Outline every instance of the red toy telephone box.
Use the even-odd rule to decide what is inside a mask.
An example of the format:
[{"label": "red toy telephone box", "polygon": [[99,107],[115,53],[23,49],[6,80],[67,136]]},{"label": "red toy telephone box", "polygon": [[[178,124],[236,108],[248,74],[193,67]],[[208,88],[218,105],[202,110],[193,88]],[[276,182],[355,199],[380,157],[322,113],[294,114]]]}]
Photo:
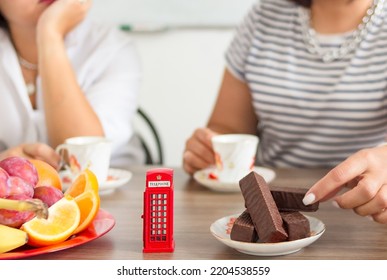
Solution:
[{"label": "red toy telephone box", "polygon": [[173,211],[174,205],[173,173],[173,169],[162,168],[158,168],[147,171],[146,176],[146,186],[144,194],[143,225],[143,253],[160,252],[174,252],[174,239],[173,234],[174,224],[173,226],[174,215]]}]

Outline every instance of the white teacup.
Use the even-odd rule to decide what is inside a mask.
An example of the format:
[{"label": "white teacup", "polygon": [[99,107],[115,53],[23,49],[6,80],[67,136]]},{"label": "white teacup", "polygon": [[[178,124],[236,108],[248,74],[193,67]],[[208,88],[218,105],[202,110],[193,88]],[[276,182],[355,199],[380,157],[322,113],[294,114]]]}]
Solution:
[{"label": "white teacup", "polygon": [[88,168],[96,175],[99,183],[107,181],[111,152],[111,142],[104,137],[92,136],[81,136],[66,139],[64,144],[57,146],[56,150],[61,156],[67,170],[69,170],[73,179],[74,179],[78,176],[80,172]]},{"label": "white teacup", "polygon": [[251,171],[254,166],[259,139],[257,136],[246,134],[225,134],[212,137],[212,143],[215,154],[216,168],[219,181],[227,183],[232,183],[237,182]]}]

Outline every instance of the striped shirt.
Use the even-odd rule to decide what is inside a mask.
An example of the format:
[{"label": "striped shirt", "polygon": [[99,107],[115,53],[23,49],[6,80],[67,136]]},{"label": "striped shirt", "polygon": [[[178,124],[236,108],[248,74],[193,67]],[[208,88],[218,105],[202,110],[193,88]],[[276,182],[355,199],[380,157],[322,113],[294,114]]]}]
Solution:
[{"label": "striped shirt", "polygon": [[[238,28],[226,54],[227,67],[235,77],[247,83],[251,91],[254,109],[259,121],[258,130],[260,141],[257,160],[259,164],[280,167],[332,167],[360,149],[375,146],[385,141],[387,121],[387,94],[386,90],[387,66],[387,23],[383,19],[386,13],[385,6],[377,21],[371,26],[359,45],[344,57],[330,62],[324,62],[321,57],[308,51],[304,38],[299,9],[306,9],[290,1],[284,0],[260,0],[252,9]],[[352,36],[352,32],[336,35],[317,35],[321,48],[339,48],[346,39]]]}]

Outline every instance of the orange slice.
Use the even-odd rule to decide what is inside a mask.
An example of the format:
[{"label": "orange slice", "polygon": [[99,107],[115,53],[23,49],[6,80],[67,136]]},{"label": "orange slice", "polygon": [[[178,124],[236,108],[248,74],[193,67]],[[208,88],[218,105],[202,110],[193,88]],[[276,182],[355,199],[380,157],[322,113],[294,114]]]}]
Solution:
[{"label": "orange slice", "polygon": [[28,233],[28,244],[32,246],[38,247],[56,244],[64,241],[70,237],[79,224],[81,215],[79,208],[73,197],[69,196],[65,196],[49,208],[49,214],[48,219],[41,219],[36,217],[22,225],[21,229]]},{"label": "orange slice", "polygon": [[90,170],[86,169],[76,179],[65,193],[65,195],[69,195],[73,197],[78,205],[81,213],[80,222],[74,233],[80,232],[87,228],[93,220],[97,214],[100,206],[100,199],[98,189],[98,182],[96,176]]},{"label": "orange slice", "polygon": [[75,180],[68,189],[65,193],[70,195],[74,197],[76,197],[83,193],[87,191],[92,191],[98,193],[98,182],[96,177],[93,172],[88,169],[85,169]]},{"label": "orange slice", "polygon": [[33,159],[28,160],[34,165],[37,170],[38,174],[39,181],[37,182],[36,186],[52,186],[60,190],[62,190],[62,185],[60,176],[56,169],[49,164],[41,160]]},{"label": "orange slice", "polygon": [[80,223],[76,230],[75,229],[74,233],[77,233],[82,231],[88,227],[94,219],[98,212],[99,208],[100,200],[98,195],[96,195],[92,192],[88,191],[77,197],[75,199],[79,207],[81,212],[81,216]]}]

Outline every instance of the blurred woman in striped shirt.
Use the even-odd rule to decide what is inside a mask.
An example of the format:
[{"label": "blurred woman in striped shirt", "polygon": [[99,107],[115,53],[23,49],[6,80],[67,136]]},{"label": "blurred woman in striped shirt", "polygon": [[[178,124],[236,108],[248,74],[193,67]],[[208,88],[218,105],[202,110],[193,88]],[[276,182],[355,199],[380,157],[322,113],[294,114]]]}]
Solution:
[{"label": "blurred woman in striped shirt", "polygon": [[187,141],[184,156],[184,169],[191,174],[214,163],[214,158],[210,139],[214,134],[237,133],[257,134],[260,138],[257,159],[257,163],[264,166],[304,168],[323,167],[334,168],[324,178],[311,188],[304,200],[306,204],[331,198],[344,186],[357,187],[334,198],[340,207],[354,209],[359,215],[368,216],[381,223],[387,223],[387,213],[382,212],[387,206],[387,190],[384,186],[387,181],[387,172],[382,169],[387,163],[387,147],[379,146],[385,141],[387,125],[387,48],[387,24],[385,20],[387,8],[383,0],[261,0],[254,5],[239,27],[226,55],[227,66],[216,104],[206,128],[198,128]]}]

